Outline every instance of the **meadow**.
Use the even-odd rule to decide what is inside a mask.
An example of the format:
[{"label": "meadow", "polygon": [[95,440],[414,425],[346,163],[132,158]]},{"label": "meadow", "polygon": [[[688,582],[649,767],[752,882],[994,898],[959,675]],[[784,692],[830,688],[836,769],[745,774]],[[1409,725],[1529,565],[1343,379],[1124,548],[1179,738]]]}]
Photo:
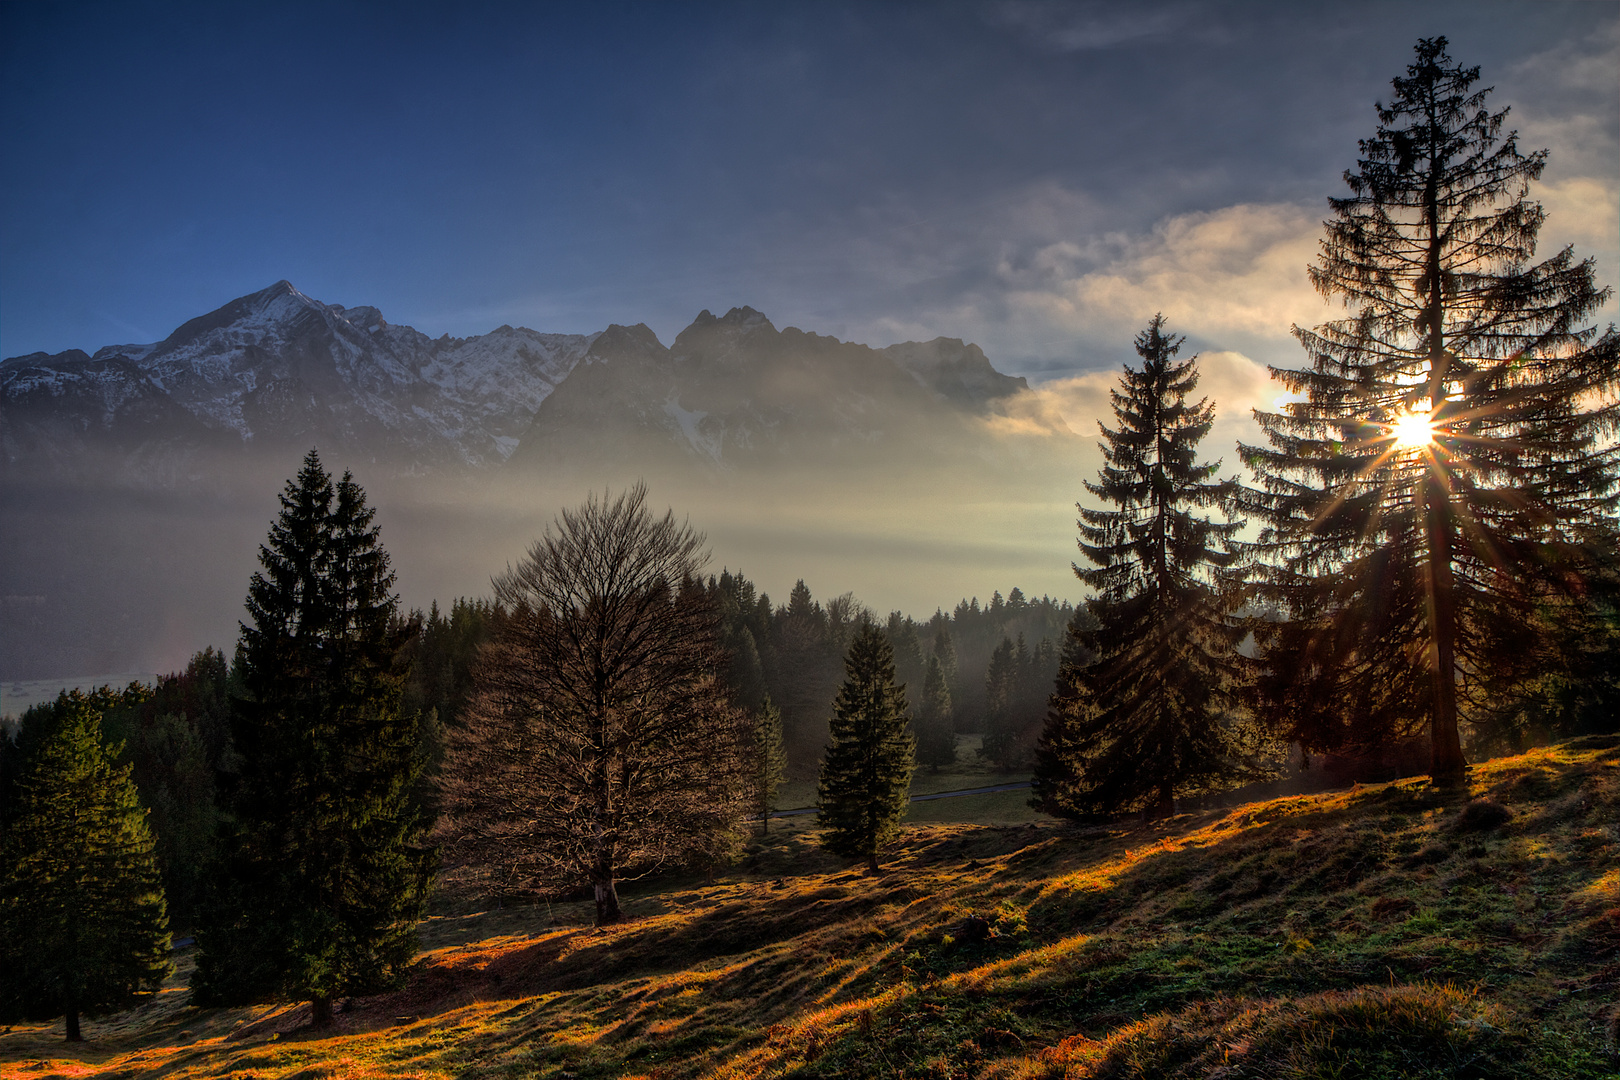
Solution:
[{"label": "meadow", "polygon": [[1620,736],[1585,738],[1475,765],[1465,792],[1410,779],[1102,827],[1061,823],[1026,809],[1023,791],[920,803],[875,877],[819,850],[814,816],[781,819],[722,874],[635,882],[624,889],[627,922],[596,930],[590,903],[499,905],[442,892],[422,930],[423,954],[407,988],[340,1006],[336,1031],[310,1032],[306,1005],[202,1010],[187,1005],[188,949],[164,992],[134,1011],[85,1022],[86,1045],[67,1047],[60,1022],[0,1032],[0,1078],[93,1076],[327,1080],[366,1076],[503,1078],[868,1077],[1006,1078],[1349,1077],[1610,1078],[1620,1075]]}]

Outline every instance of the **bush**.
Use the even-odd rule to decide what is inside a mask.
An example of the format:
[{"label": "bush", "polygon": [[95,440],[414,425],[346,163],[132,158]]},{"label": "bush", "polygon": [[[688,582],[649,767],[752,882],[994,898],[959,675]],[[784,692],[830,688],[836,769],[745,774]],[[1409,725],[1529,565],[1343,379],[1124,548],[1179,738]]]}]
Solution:
[{"label": "bush", "polygon": [[1490,799],[1480,799],[1468,802],[1462,809],[1453,827],[1458,832],[1493,830],[1505,824],[1512,819],[1513,815],[1511,811],[1501,804]]}]

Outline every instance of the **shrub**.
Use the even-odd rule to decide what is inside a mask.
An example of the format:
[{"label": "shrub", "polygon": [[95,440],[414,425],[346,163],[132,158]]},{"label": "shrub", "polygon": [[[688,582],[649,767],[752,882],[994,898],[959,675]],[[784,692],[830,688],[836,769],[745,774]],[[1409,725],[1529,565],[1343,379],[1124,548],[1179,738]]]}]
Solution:
[{"label": "shrub", "polygon": [[1500,803],[1487,798],[1470,801],[1462,809],[1453,827],[1457,832],[1493,830],[1505,824],[1512,819],[1513,815],[1511,811]]}]

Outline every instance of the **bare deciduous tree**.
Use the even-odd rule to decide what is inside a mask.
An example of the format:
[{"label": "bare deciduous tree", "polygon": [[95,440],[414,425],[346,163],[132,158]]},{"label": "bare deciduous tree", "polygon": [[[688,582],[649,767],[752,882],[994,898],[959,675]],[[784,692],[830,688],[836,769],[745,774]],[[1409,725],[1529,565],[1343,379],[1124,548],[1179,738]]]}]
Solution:
[{"label": "bare deciduous tree", "polygon": [[646,506],[646,488],[639,484],[617,498],[595,497],[559,518],[519,564],[494,580],[496,596],[512,615],[482,655],[464,726],[451,733],[444,772],[441,834],[453,858],[483,867],[501,883],[564,886],[588,881],[594,889],[599,925],[620,919],[616,883],[680,863],[713,858],[737,837],[749,797],[747,771],[750,725],[730,700],[714,615],[695,582],[706,557],[702,537],[667,513],[656,520]]}]

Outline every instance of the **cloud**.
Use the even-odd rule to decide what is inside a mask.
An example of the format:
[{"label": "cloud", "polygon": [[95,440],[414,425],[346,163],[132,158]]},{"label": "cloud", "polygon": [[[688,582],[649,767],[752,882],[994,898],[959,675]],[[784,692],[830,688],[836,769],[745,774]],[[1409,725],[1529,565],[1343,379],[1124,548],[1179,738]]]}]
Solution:
[{"label": "cloud", "polygon": [[1012,30],[1042,49],[1058,52],[1075,52],[1101,50],[1141,38],[1162,36],[1180,27],[1198,6],[1187,3],[1160,5],[1138,4],[1129,7],[1099,3],[1066,3],[1049,0],[1005,0],[991,6],[987,12],[987,20],[993,26]]},{"label": "cloud", "polygon": [[[1001,413],[985,421],[993,432],[1005,437],[1075,434],[1087,439],[1100,439],[1098,420],[1115,427],[1110,394],[1118,385],[1120,368],[1052,379],[1004,401]],[[1229,468],[1235,464],[1233,448],[1237,442],[1258,443],[1262,436],[1251,415],[1255,408],[1271,410],[1282,387],[1272,381],[1266,367],[1238,351],[1216,350],[1198,354],[1200,378],[1197,394],[1214,401],[1217,411],[1214,427],[1201,448],[1206,459],[1223,459]]]},{"label": "cloud", "polygon": [[1620,110],[1616,72],[1620,70],[1620,20],[1613,20],[1591,36],[1564,40],[1557,47],[1539,52],[1511,66],[1501,87],[1503,98],[1514,103],[1507,124],[1522,133],[1521,145],[1526,151],[1546,147],[1549,152],[1548,180],[1565,176],[1597,176],[1613,181],[1620,138],[1616,123]]},{"label": "cloud", "polygon": [[1113,255],[1102,260],[1079,245],[1063,241],[1043,248],[1021,265],[1005,259],[998,271],[1014,306],[1028,315],[1078,334],[1103,332],[1115,337],[1133,335],[1155,311],[1165,313],[1172,329],[1207,342],[1224,342],[1234,336],[1278,342],[1287,341],[1291,323],[1312,324],[1321,320],[1327,309],[1307,280],[1305,268],[1315,257],[1321,232],[1320,216],[1299,206],[1247,204],[1165,218],[1144,236],[1108,238]]},{"label": "cloud", "polygon": [[[1171,330],[1208,349],[1234,349],[1280,367],[1302,361],[1290,326],[1313,326],[1344,315],[1340,300],[1323,298],[1310,284],[1306,268],[1318,259],[1324,208],[1284,204],[1242,204],[1213,210],[1168,216],[1143,233],[1105,235],[1089,241],[1066,240],[1021,246],[1006,244],[991,275],[1000,295],[986,289],[952,313],[966,319],[996,311],[1026,341],[1079,341],[1084,354],[1068,366],[1091,366],[1097,354],[1130,358],[1129,342],[1155,312],[1165,313]],[[1542,202],[1549,216],[1539,246],[1543,258],[1572,243],[1578,258],[1596,256],[1599,284],[1614,284],[1620,261],[1620,185],[1614,179],[1576,176],[1534,185],[1529,196]],[[1620,314],[1620,301],[1613,297],[1595,319],[1606,322]],[[1025,371],[1039,379],[1038,368]]]},{"label": "cloud", "polygon": [[1542,184],[1532,190],[1531,197],[1540,201],[1547,213],[1547,221],[1541,234],[1539,247],[1542,255],[1549,255],[1567,244],[1575,244],[1578,256],[1593,254],[1613,256],[1617,238],[1620,234],[1620,184],[1590,177],[1576,177]]}]

